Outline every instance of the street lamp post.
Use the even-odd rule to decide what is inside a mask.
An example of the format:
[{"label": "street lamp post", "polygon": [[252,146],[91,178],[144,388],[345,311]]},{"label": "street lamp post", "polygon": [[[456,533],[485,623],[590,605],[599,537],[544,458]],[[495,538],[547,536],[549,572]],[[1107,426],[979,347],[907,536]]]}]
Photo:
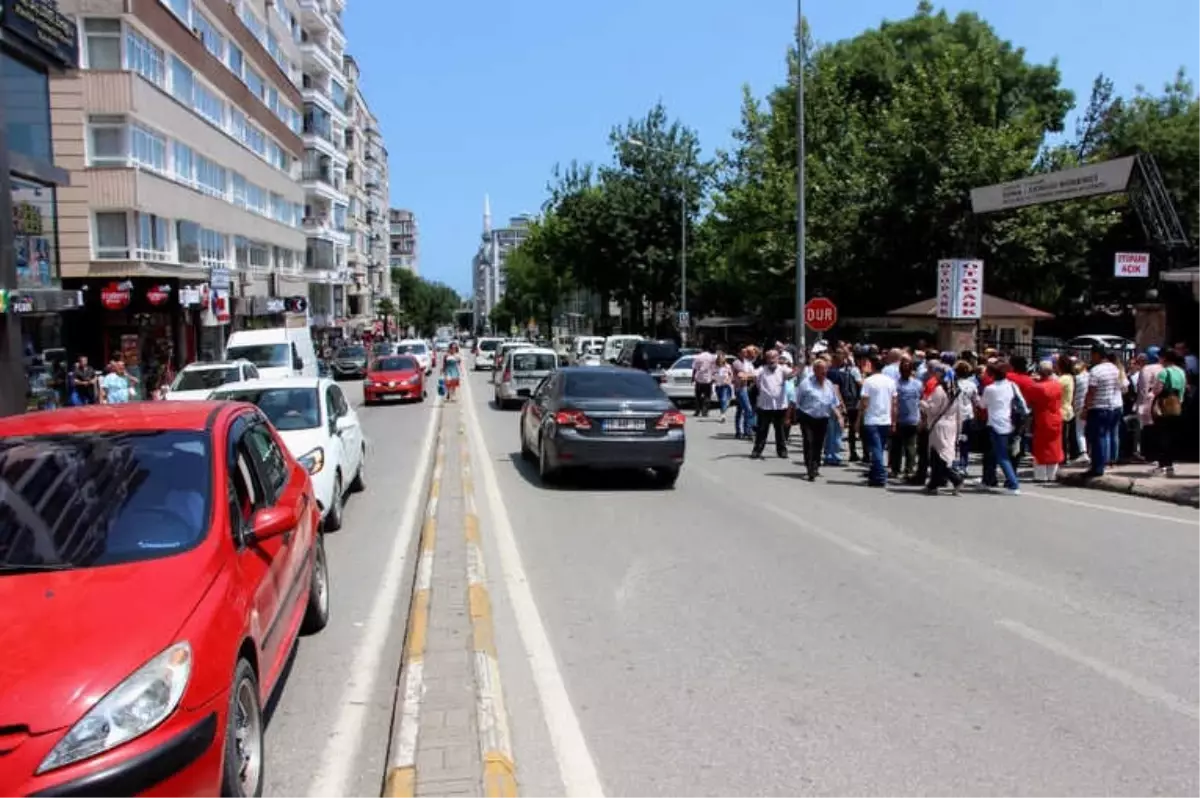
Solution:
[{"label": "street lamp post", "polygon": [[[681,202],[680,266],[680,314],[681,320],[687,313],[687,174],[685,165],[682,169],[680,184]],[[668,154],[668,150],[650,145],[634,137],[626,137],[626,143],[636,147]],[[687,337],[686,324],[679,325],[681,339],[686,343]]]},{"label": "street lamp post", "polygon": [[806,214],[805,113],[804,70],[806,59],[803,26],[803,0],[797,0],[797,41],[798,63],[796,100],[797,143],[797,238],[796,263],[795,332],[797,347],[802,350],[806,347],[806,330],[804,316],[804,308],[806,301],[806,255],[805,248],[806,226]]}]

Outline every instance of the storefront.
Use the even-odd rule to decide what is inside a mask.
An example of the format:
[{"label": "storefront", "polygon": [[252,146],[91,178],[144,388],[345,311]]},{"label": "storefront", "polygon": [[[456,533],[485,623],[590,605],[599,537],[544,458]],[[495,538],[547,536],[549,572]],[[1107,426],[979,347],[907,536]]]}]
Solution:
[{"label": "storefront", "polygon": [[58,280],[59,272],[56,189],[69,183],[69,174],[53,165],[48,73],[77,67],[76,25],[48,0],[3,0],[0,4],[0,181],[0,219],[11,219],[11,224],[0,223],[0,252],[13,254],[0,259],[0,293],[4,310],[0,312],[0,416],[52,405],[65,394],[65,359],[60,314],[73,315],[81,300],[77,292],[64,291]]}]

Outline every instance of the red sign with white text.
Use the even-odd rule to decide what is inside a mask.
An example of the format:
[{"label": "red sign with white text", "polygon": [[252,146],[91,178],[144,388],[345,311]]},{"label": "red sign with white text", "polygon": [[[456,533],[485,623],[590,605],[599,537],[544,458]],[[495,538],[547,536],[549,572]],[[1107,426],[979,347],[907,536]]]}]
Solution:
[{"label": "red sign with white text", "polygon": [[1150,258],[1149,253],[1116,253],[1114,262],[1115,276],[1119,278],[1132,277],[1149,277],[1149,266]]},{"label": "red sign with white text", "polygon": [[808,301],[804,307],[804,323],[816,332],[825,332],[832,328],[837,320],[837,312],[836,305],[829,299],[822,297],[817,297]]},{"label": "red sign with white text", "polygon": [[154,286],[148,290],[146,296],[151,305],[159,306],[165,303],[170,298],[169,290],[163,286]]},{"label": "red sign with white text", "polygon": [[106,309],[111,310],[119,310],[123,309],[129,305],[131,298],[131,294],[129,290],[121,287],[116,283],[111,283],[102,289],[100,294],[101,302]]}]

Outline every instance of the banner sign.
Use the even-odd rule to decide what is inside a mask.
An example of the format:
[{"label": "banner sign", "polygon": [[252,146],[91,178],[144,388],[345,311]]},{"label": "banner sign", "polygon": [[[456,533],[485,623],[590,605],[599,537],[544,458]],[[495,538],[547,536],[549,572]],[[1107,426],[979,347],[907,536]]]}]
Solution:
[{"label": "banner sign", "polygon": [[15,35],[39,50],[59,66],[73,69],[78,67],[78,30],[74,21],[59,11],[55,0],[0,0],[0,24],[6,32]]},{"label": "banner sign", "polygon": [[938,262],[936,314],[938,318],[953,319],[979,319],[982,313],[983,295],[983,260],[944,259]]},{"label": "banner sign", "polygon": [[980,214],[1009,210],[1033,205],[1124,192],[1130,183],[1136,156],[1129,156],[1086,166],[1033,176],[995,185],[972,189],[970,194],[973,213]]},{"label": "banner sign", "polygon": [[1114,260],[1114,275],[1119,278],[1140,277],[1149,277],[1149,270],[1150,258],[1149,253],[1116,253]]}]

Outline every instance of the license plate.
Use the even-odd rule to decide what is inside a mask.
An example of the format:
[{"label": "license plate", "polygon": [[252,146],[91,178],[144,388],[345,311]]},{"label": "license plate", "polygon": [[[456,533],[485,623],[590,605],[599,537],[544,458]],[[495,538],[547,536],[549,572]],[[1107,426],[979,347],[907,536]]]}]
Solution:
[{"label": "license plate", "polygon": [[617,432],[621,431],[642,431],[645,427],[645,420],[633,418],[628,419],[624,418],[608,419],[603,422],[603,430]]},{"label": "license plate", "polygon": [[684,376],[678,376],[673,379],[676,384],[686,385],[691,383],[691,378]]}]

